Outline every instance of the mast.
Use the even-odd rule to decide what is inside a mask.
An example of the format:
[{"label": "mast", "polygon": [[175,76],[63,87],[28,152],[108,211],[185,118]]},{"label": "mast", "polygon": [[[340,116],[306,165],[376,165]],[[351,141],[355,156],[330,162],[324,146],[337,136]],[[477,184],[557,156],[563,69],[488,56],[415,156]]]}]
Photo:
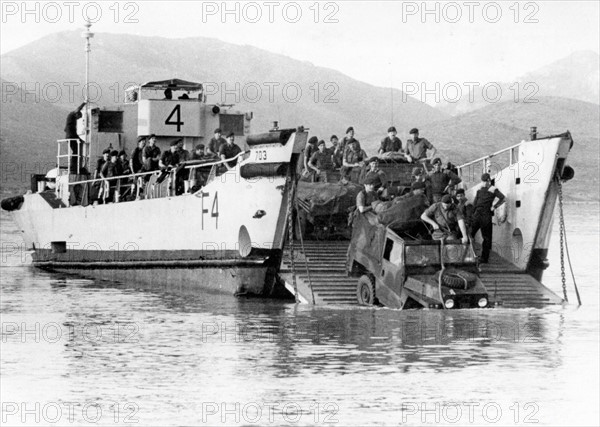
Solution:
[{"label": "mast", "polygon": [[84,25],[85,29],[81,36],[86,39],[85,50],[85,119],[85,142],[88,148],[86,155],[88,159],[87,163],[89,164],[90,156],[89,148],[90,146],[90,135],[89,102],[89,59],[91,50],[90,39],[94,37],[94,33],[90,32],[91,23],[88,19]]}]

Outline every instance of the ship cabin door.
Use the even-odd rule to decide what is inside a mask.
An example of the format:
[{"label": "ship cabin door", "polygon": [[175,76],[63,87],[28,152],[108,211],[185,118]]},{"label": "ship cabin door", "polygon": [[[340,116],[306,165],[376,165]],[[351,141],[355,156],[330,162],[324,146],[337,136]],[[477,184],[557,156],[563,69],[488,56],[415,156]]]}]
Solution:
[{"label": "ship cabin door", "polygon": [[402,291],[402,289],[405,279],[404,254],[404,241],[394,233],[388,229],[385,235],[385,241],[383,247],[383,253],[381,259],[381,270],[379,275],[376,279],[377,285],[376,293],[377,297],[384,305],[393,307],[398,305]]}]

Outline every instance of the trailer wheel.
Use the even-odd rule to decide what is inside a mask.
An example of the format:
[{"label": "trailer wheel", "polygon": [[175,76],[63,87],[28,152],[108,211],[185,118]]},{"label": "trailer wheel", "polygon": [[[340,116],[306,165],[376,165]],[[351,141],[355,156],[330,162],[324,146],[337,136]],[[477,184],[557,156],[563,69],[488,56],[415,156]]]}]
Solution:
[{"label": "trailer wheel", "polygon": [[367,275],[363,275],[358,279],[357,294],[357,299],[359,304],[362,305],[370,306],[375,304],[375,286],[371,278]]},{"label": "trailer wheel", "polygon": [[[445,269],[442,278],[442,284],[448,288],[457,289],[464,289],[464,290],[472,288],[476,284],[477,280],[477,275],[462,270],[454,269]],[[439,280],[439,276],[440,272],[438,271],[436,274],[436,280]]]}]

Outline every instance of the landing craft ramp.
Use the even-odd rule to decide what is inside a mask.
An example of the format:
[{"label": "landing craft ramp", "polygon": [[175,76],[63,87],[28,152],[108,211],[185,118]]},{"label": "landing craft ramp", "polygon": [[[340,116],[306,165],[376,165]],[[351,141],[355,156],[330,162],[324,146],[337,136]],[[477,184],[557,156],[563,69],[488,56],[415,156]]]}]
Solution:
[{"label": "landing craft ramp", "polygon": [[[302,246],[299,241],[294,243],[294,263],[298,296],[301,302],[318,305],[357,305],[357,278],[347,276],[345,264],[349,241],[308,241]],[[546,306],[563,304],[563,300],[535,279],[492,251],[489,263],[481,265],[480,277],[492,300],[497,301],[505,308],[542,308]],[[289,244],[285,248],[281,268],[279,274],[289,291],[294,295],[293,276]]]}]

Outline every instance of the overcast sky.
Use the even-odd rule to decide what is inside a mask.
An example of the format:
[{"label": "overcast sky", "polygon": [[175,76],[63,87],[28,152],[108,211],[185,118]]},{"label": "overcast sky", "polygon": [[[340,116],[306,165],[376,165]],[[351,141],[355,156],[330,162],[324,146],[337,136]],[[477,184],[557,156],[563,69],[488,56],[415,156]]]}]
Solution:
[{"label": "overcast sky", "polygon": [[[223,2],[72,2],[28,2],[25,11],[21,1],[3,1],[0,50],[3,54],[51,33],[82,28],[85,15],[97,21],[92,28],[94,32],[124,33],[172,38],[211,37],[238,44],[250,44],[270,51],[338,70],[354,78],[380,86],[401,86],[401,82],[476,82],[507,81],[580,50],[599,51],[599,2],[554,1],[544,2],[419,2],[227,2],[227,8],[235,12],[223,15]],[[424,5],[431,12],[424,15]]]}]

